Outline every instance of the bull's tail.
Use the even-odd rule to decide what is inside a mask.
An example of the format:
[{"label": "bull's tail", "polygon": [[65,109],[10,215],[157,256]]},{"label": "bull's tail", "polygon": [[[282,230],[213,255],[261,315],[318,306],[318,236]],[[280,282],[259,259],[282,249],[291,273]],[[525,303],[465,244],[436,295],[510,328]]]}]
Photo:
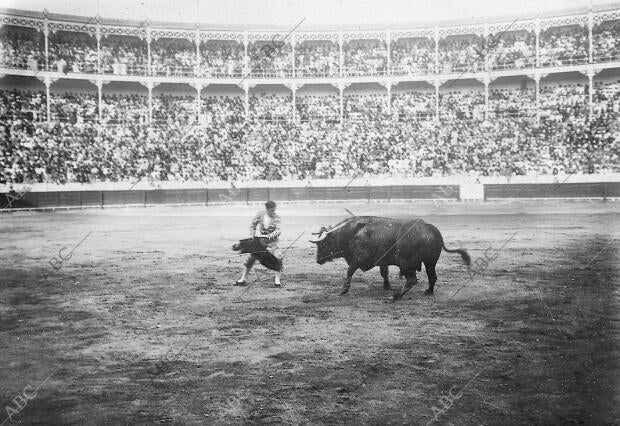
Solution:
[{"label": "bull's tail", "polygon": [[453,253],[459,253],[461,256],[465,264],[469,267],[471,264],[471,259],[468,253],[465,249],[455,249],[453,250],[446,248],[445,244],[442,241],[442,247],[446,252]]}]

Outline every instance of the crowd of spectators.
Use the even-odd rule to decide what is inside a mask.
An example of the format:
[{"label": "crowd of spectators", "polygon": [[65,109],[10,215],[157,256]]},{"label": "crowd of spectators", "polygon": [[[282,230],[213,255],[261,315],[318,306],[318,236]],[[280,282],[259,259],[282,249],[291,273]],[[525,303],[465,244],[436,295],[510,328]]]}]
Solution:
[{"label": "crowd of spectators", "polygon": [[518,31],[520,32],[508,32],[492,35],[486,38],[485,45],[482,46],[481,53],[485,54],[488,60],[490,69],[495,70],[518,69],[536,66],[536,48],[535,35],[530,32]]},{"label": "crowd of spectators", "polygon": [[588,30],[577,25],[568,27],[552,28],[541,33],[540,38],[540,44],[539,57],[541,66],[554,66],[583,64],[588,62],[588,49],[589,45],[588,38]]},{"label": "crowd of spectators", "polygon": [[197,124],[198,120],[197,103],[196,96],[190,95],[161,95],[152,97],[152,119],[154,123],[162,125],[173,126],[181,126]]},{"label": "crowd of spectators", "polygon": [[350,121],[373,120],[379,120],[387,117],[388,111],[388,101],[387,96],[383,93],[350,93],[343,97],[344,107],[343,112],[345,120]]},{"label": "crowd of spectators", "polygon": [[[536,66],[536,38],[533,31],[514,30],[489,35],[485,38],[477,35],[446,36],[440,39],[438,46],[438,70],[435,70],[435,41],[427,38],[400,39],[393,41],[390,47],[391,72],[395,75],[416,75],[437,72],[444,73],[484,71],[486,61],[491,70],[516,69]],[[194,42],[186,39],[158,39],[151,42],[151,66],[153,75],[164,76],[240,77],[244,75],[246,57],[242,43],[212,40],[201,43],[198,58]],[[343,69],[340,71],[340,49],[337,43],[326,41],[305,41],[295,47],[295,67],[297,77],[331,77],[340,75],[341,71],[344,76],[383,75],[388,72],[386,43],[376,40],[354,40],[343,45]],[[49,33],[48,64],[51,70],[60,72],[97,73],[97,42],[94,34],[65,31],[57,31]],[[539,53],[540,65],[545,67],[588,63],[588,28],[575,25],[548,28],[540,33]],[[8,25],[0,29],[0,66],[36,70],[45,69],[45,44],[43,32]],[[100,40],[101,73],[125,75],[146,75],[148,68],[147,42],[136,37],[111,35]],[[291,43],[280,41],[258,41],[248,45],[248,67],[253,77],[291,77],[293,71]],[[595,25],[592,41],[594,61],[607,62],[620,58],[620,26],[618,21],[608,21]]]},{"label": "crowd of spectators", "polygon": [[301,77],[333,77],[339,75],[339,66],[340,57],[338,45],[330,42],[314,43],[306,42],[296,46],[295,52],[296,68],[296,76]]},{"label": "crowd of spectators", "polygon": [[243,45],[235,42],[210,42],[200,44],[200,60],[201,64],[200,73],[201,77],[224,77],[242,77],[244,74],[244,50]]},{"label": "crowd of spectators", "polygon": [[377,41],[350,41],[344,48],[344,52],[343,75],[348,76],[373,75],[383,75],[387,74],[387,47],[385,43]]},{"label": "crowd of spectators", "polygon": [[470,72],[479,72],[485,70],[485,56],[486,52],[482,38],[477,36],[470,35],[461,37],[448,37],[440,40],[438,48],[440,73]]},{"label": "crowd of spectators", "polygon": [[102,96],[102,103],[101,107],[102,111],[102,122],[105,124],[119,124],[123,125],[148,124],[148,97],[145,95],[131,94],[125,95],[111,94]]},{"label": "crowd of spectators", "polygon": [[310,121],[323,120],[333,122],[338,122],[340,117],[339,104],[339,97],[335,95],[309,95],[299,96],[296,97],[296,108],[298,116],[301,121]]},{"label": "crowd of spectators", "polygon": [[29,29],[10,26],[0,27],[0,67],[24,69],[36,71],[44,68],[45,62],[45,48],[44,39],[41,33]]},{"label": "crowd of spectators", "polygon": [[475,119],[479,120],[484,118],[485,102],[485,97],[484,92],[475,90],[468,91],[464,90],[451,90],[449,91],[440,91],[439,95],[440,117],[444,119],[470,120]]},{"label": "crowd of spectators", "polygon": [[394,75],[413,75],[434,73],[435,67],[435,56],[434,41],[424,38],[417,38],[415,39],[400,39],[393,43],[390,50],[391,58],[391,73]]},{"label": "crowd of spectators", "polygon": [[48,58],[51,70],[63,73],[71,72],[78,73],[97,73],[97,45],[95,36],[84,33],[79,33],[63,31],[58,31],[54,33],[50,33],[48,47]]},{"label": "crowd of spectators", "polygon": [[392,92],[391,109],[393,118],[399,121],[404,121],[414,119],[423,120],[434,119],[435,115],[435,105],[436,101],[434,91],[411,90],[404,92]]},{"label": "crowd of spectators", "polygon": [[244,121],[244,99],[239,96],[209,96],[201,98],[201,110],[204,117],[204,121],[207,125],[213,123],[224,123],[226,126],[232,123],[239,123]]},{"label": "crowd of spectators", "polygon": [[605,62],[616,61],[620,59],[620,20],[604,22],[594,28],[593,33],[593,58],[595,62]]},{"label": "crowd of spectators", "polygon": [[96,121],[98,117],[98,109],[97,94],[84,92],[74,93],[50,93],[50,112],[52,120],[66,122],[70,124],[78,124],[86,121],[91,122]]},{"label": "crowd of spectators", "polygon": [[248,45],[249,75],[252,77],[272,77],[283,78],[292,76],[292,46],[287,42],[277,41],[256,42]]},{"label": "crowd of spectators", "polygon": [[253,93],[248,97],[249,116],[259,121],[282,121],[291,119],[293,111],[292,104],[292,97],[288,95],[281,95],[261,93],[260,94]]},{"label": "crowd of spectators", "polygon": [[356,93],[345,96],[346,121],[342,126],[326,117],[335,114],[338,98],[333,95],[297,97],[297,112],[301,118],[316,115],[316,119],[290,120],[292,99],[286,96],[255,94],[250,97],[250,117],[244,120],[244,99],[239,96],[209,96],[201,99],[201,114],[196,111],[197,99],[192,96],[157,95],[153,99],[153,122],[149,125],[145,120],[146,98],[138,95],[104,95],[102,105],[103,123],[98,123],[96,95],[89,93],[51,94],[52,123],[45,122],[46,99],[43,93],[36,91],[0,91],[0,182],[42,181],[55,182],[134,181],[138,178],[157,180],[179,180],[311,179],[358,176],[374,177],[397,176],[536,174],[601,173],[620,168],[620,83],[597,83],[593,96],[595,103],[590,120],[587,109],[587,86],[572,84],[542,86],[540,96],[542,109],[540,121],[528,115],[508,114],[520,103],[533,103],[530,88],[494,90],[490,95],[494,117],[488,120],[482,118],[479,92],[444,91],[440,96],[441,123],[432,120],[394,119],[401,114],[423,113],[434,108],[434,92],[413,90],[393,93],[392,118],[386,116],[386,95]]},{"label": "crowd of spectators", "polygon": [[540,110],[542,116],[555,121],[565,121],[571,117],[580,116],[586,117],[588,108],[588,99],[587,86],[583,84],[563,84],[561,85],[551,85],[541,86],[540,91]]},{"label": "crowd of spectators", "polygon": [[151,65],[152,75],[159,76],[171,76],[175,77],[192,76],[197,75],[197,55],[195,45],[187,40],[183,39],[159,39],[151,44]]},{"label": "crowd of spectators", "polygon": [[536,101],[534,88],[522,87],[520,88],[501,88],[490,90],[488,106],[489,110],[489,117],[503,117],[526,116],[531,116],[535,115],[535,103]]},{"label": "crowd of spectators", "polygon": [[101,50],[101,71],[108,74],[131,75],[146,75],[148,70],[148,56],[147,45],[145,41],[135,37],[128,37],[110,36],[102,39],[100,46]]}]

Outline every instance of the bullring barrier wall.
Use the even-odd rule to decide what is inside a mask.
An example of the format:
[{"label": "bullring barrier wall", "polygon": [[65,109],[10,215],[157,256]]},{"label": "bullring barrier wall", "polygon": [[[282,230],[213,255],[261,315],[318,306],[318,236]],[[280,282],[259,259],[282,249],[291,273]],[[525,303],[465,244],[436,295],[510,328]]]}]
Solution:
[{"label": "bullring barrier wall", "polygon": [[478,184],[460,184],[334,186],[256,187],[234,188],[207,188],[104,190],[40,190],[35,187],[31,190],[21,190],[17,188],[10,194],[6,191],[0,195],[0,210],[5,211],[20,209],[94,208],[133,206],[180,205],[214,205],[234,203],[250,204],[261,203],[268,199],[284,203],[353,201],[362,202],[423,201],[428,200],[448,201],[467,200],[538,199],[620,199],[620,181],[612,182],[546,183]]}]

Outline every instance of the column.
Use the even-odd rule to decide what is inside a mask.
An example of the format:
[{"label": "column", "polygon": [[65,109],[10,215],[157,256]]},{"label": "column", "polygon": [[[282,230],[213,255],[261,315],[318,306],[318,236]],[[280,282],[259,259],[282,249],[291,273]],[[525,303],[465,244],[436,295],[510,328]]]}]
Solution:
[{"label": "column", "polygon": [[102,88],[103,82],[100,80],[96,80],[96,84],[98,91],[98,119],[99,123],[102,123]]},{"label": "column", "polygon": [[148,122],[150,126],[152,122],[152,97],[153,83],[149,81],[146,85],[147,86],[148,94]]},{"label": "column", "polygon": [[48,71],[50,70],[49,57],[49,30],[46,28],[44,32],[45,40],[45,70]]},{"label": "column", "polygon": [[[250,71],[249,68],[248,47],[248,37],[247,32],[244,32],[244,42],[243,40],[244,46],[244,78],[250,77],[249,76]],[[247,90],[246,92],[246,120],[247,118]]]},{"label": "column", "polygon": [[[388,30],[386,30],[386,35],[387,55],[387,75],[391,75],[392,74],[391,69],[391,32],[388,28]],[[388,93],[390,89],[388,87]]]},{"label": "column", "polygon": [[343,92],[345,87],[343,83],[339,83],[338,87],[339,89],[339,103],[340,123],[342,126],[343,122],[344,106],[343,96]]},{"label": "column", "polygon": [[534,76],[535,80],[535,86],[536,106],[536,119],[538,125],[540,121],[540,81],[541,75],[537,74]]},{"label": "column", "polygon": [[[295,46],[296,42],[295,38],[295,34],[294,32],[291,36],[292,59],[292,73],[291,77],[295,78],[296,76],[296,70],[295,51]],[[293,90],[293,96],[295,96],[294,93],[295,93]]]},{"label": "column", "polygon": [[541,66],[540,61],[540,22],[538,18],[537,17],[535,24],[535,38],[536,42],[535,49],[536,54],[535,56],[536,62],[536,66],[537,68]]},{"label": "column", "polygon": [[202,86],[200,82],[196,81],[193,85],[196,90],[196,123],[200,123],[201,110],[200,93],[201,95]]},{"label": "column", "polygon": [[587,71],[589,84],[588,96],[588,100],[589,120],[592,120],[593,108],[593,91],[594,89],[593,84],[594,70],[590,69],[588,69],[588,73]]},{"label": "column", "polygon": [[438,45],[439,41],[439,31],[438,27],[435,27],[435,33],[434,37],[435,45],[435,73],[439,73],[440,72],[439,67],[439,49]]},{"label": "column", "polygon": [[151,48],[151,37],[150,28],[147,28],[147,33],[146,37],[147,45],[147,73],[148,77],[153,75],[152,69]]},{"label": "column", "polygon": [[485,96],[485,116],[484,118],[486,122],[488,120],[489,102],[489,89],[490,79],[488,75],[488,74],[484,76]]},{"label": "column", "polygon": [[[243,85],[245,96],[245,101],[244,105],[245,113],[245,119],[247,122],[249,115],[249,88],[250,88],[248,83],[244,83],[244,87]],[[246,57],[247,59],[247,54]]]},{"label": "column", "polygon": [[439,87],[441,83],[440,81],[436,79],[436,80],[432,81],[435,87],[435,119],[438,123],[440,119],[439,114]]},{"label": "column", "polygon": [[49,57],[49,30],[48,17],[48,13],[47,9],[44,9],[44,28],[43,33],[44,31],[45,53],[45,70],[48,71],[50,70]]},{"label": "column", "polygon": [[97,73],[101,74],[102,73],[101,62],[101,45],[100,47],[101,35],[99,29],[99,27],[97,27],[96,42],[97,40]]},{"label": "column", "polygon": [[[339,42],[338,40],[339,48],[339,75],[341,78],[344,74],[343,69],[344,62],[343,49],[343,35],[341,30],[339,33]],[[342,121],[342,113],[341,115],[341,123]],[[341,97],[342,99],[342,94]]]},{"label": "column", "polygon": [[47,123],[51,123],[51,107],[50,90],[51,82],[52,84],[50,77],[45,77],[45,81],[44,82],[46,90],[46,107]]},{"label": "column", "polygon": [[[197,27],[195,35],[196,53],[196,66],[194,74],[195,78],[201,76],[200,65],[200,32],[198,28]],[[200,91],[199,94],[200,96]]]},{"label": "column", "polygon": [[588,63],[593,63],[593,19],[592,12],[589,13],[588,30],[588,39],[589,43],[588,58]]},{"label": "column", "polygon": [[293,121],[296,121],[296,92],[297,86],[295,83],[291,83],[291,86],[290,86],[292,93],[292,117]]},{"label": "column", "polygon": [[392,83],[390,82],[386,82],[387,96],[387,101],[388,115],[392,116],[391,115],[391,91]]}]

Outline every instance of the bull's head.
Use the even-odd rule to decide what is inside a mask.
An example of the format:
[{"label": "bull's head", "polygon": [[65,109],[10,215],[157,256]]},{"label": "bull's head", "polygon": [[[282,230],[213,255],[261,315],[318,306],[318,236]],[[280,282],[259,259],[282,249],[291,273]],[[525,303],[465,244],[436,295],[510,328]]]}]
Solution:
[{"label": "bull's head", "polygon": [[328,261],[330,261],[342,256],[343,252],[340,246],[340,240],[336,237],[339,233],[334,233],[348,222],[345,222],[335,227],[321,227],[320,231],[312,234],[318,237],[309,241],[317,245],[317,263],[321,265]]}]

